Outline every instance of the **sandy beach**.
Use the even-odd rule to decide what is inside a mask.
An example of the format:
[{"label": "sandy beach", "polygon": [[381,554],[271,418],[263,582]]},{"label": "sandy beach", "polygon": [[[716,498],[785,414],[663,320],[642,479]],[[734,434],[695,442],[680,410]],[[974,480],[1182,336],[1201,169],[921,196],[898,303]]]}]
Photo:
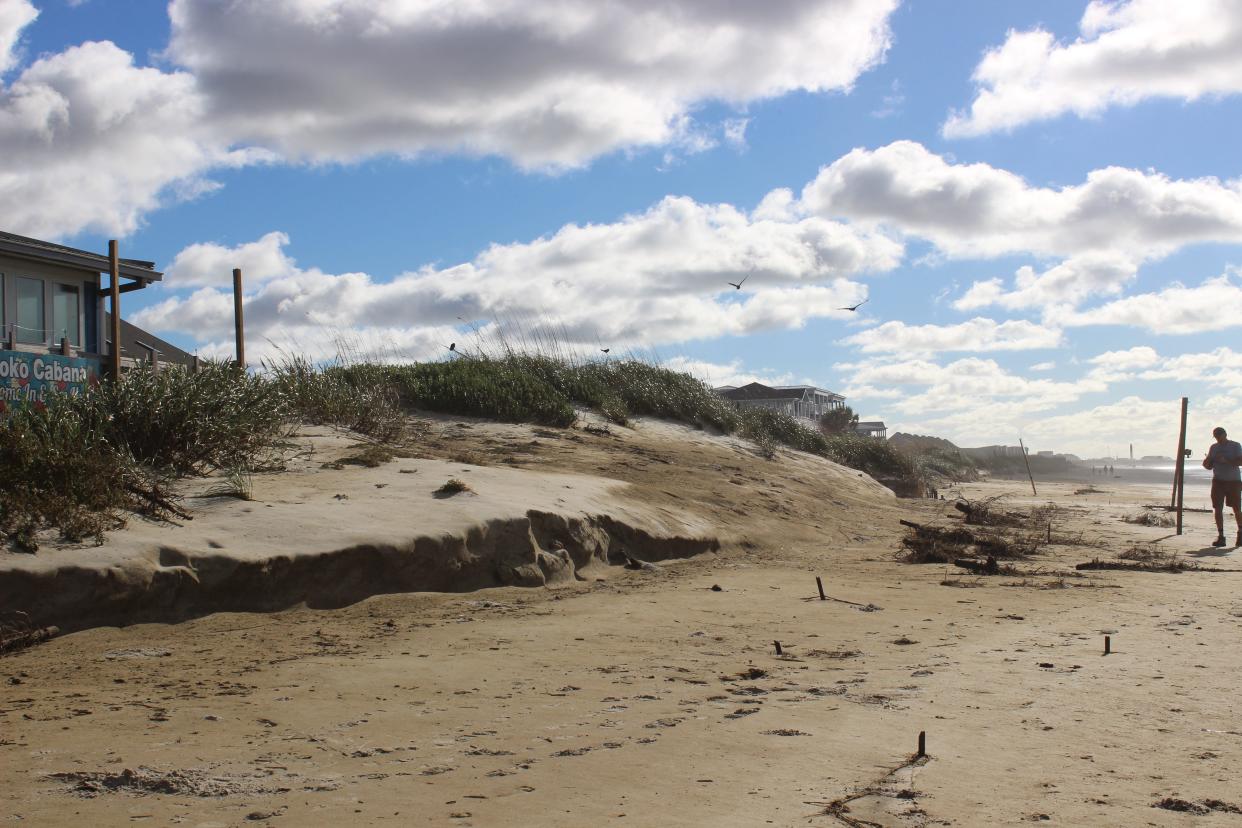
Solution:
[{"label": "sandy beach", "polygon": [[[975,502],[999,495],[1016,511],[1049,504],[1054,542],[1008,575],[977,576],[954,566],[901,563],[902,519],[924,524],[960,525],[950,501],[896,500],[848,469],[789,451],[763,461],[738,442],[648,420],[619,434],[544,436],[514,468],[613,474],[615,506],[638,513],[657,504],[714,531],[720,549],[636,570],[611,565],[551,587],[379,595],[339,608],[212,614],[178,623],[93,628],[70,634],[0,660],[0,815],[13,825],[346,825],[788,825],[1227,824],[1238,817],[1242,735],[1233,698],[1240,661],[1242,550],[1211,550],[1210,514],[1188,513],[1186,535],[1121,521],[1168,496],[1161,486],[1097,480],[1092,494],[1076,483],[1039,481],[1039,498],[1015,480],[968,484],[953,492]],[[1074,565],[1156,540],[1209,572],[1076,571]],[[467,423],[440,451],[475,453],[525,427]],[[345,472],[359,488],[398,473],[390,466]],[[913,759],[921,730],[929,756]],[[1166,799],[1191,811],[1152,807]],[[817,598],[817,574],[831,600]]]}]

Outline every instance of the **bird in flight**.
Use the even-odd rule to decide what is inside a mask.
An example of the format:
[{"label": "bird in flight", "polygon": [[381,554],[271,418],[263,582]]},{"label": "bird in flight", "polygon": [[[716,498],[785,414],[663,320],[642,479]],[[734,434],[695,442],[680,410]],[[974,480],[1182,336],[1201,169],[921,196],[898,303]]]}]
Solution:
[{"label": "bird in flight", "polygon": [[751,271],[737,283],[728,282],[728,284],[738,290],[740,290],[745,282],[749,277],[753,271]]},{"label": "bird in flight", "polygon": [[848,311],[855,312],[864,304],[870,299],[868,298],[860,302],[853,306],[839,308],[840,310],[844,310]]},{"label": "bird in flight", "polygon": [[610,348],[600,348],[601,352],[606,354],[610,352]]}]

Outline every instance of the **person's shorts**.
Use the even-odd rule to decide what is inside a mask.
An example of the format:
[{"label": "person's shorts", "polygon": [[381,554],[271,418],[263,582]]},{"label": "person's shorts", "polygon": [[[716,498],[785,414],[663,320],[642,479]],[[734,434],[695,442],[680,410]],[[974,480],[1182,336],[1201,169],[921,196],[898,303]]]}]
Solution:
[{"label": "person's shorts", "polygon": [[1213,479],[1211,489],[1211,501],[1214,509],[1221,509],[1224,504],[1233,509],[1242,508],[1242,481],[1229,481]]}]

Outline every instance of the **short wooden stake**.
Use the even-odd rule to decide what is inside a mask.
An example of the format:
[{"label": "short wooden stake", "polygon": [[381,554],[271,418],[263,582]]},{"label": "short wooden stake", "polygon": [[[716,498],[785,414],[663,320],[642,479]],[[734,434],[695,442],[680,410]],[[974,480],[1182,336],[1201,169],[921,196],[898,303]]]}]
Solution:
[{"label": "short wooden stake", "polygon": [[816,581],[820,600],[827,600],[827,597],[824,591],[822,580],[819,576],[816,576]]},{"label": "short wooden stake", "polygon": [[918,738],[918,750],[917,748],[916,758],[920,758],[926,756],[926,736],[925,731],[920,731]]},{"label": "short wooden stake", "polygon": [[1104,655],[1109,655],[1111,652],[1111,638],[1107,634],[1104,638]]},{"label": "short wooden stake", "polygon": [[1052,542],[1052,527],[1050,522],[1047,527],[1047,541],[1050,545]]},{"label": "short wooden stake", "polygon": [[776,655],[779,656],[783,654],[783,650],[779,641],[774,641]]}]

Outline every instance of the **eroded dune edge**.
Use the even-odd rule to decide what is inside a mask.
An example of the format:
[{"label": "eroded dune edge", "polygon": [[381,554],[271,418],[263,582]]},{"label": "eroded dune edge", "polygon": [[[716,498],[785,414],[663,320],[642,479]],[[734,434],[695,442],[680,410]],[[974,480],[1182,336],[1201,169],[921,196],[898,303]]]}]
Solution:
[{"label": "eroded dune edge", "polygon": [[169,545],[119,565],[104,563],[9,571],[0,580],[0,605],[21,610],[38,626],[58,626],[63,632],[96,626],[175,621],[214,612],[274,611],[304,603],[311,608],[341,607],[380,594],[421,591],[462,592],[501,586],[542,587],[600,575],[605,566],[683,558],[720,549],[717,538],[657,534],[606,514],[572,515],[530,510],[524,516],[493,519],[454,533],[416,535],[406,544],[364,543],[312,553],[274,554],[252,559],[226,554],[203,554]]}]

